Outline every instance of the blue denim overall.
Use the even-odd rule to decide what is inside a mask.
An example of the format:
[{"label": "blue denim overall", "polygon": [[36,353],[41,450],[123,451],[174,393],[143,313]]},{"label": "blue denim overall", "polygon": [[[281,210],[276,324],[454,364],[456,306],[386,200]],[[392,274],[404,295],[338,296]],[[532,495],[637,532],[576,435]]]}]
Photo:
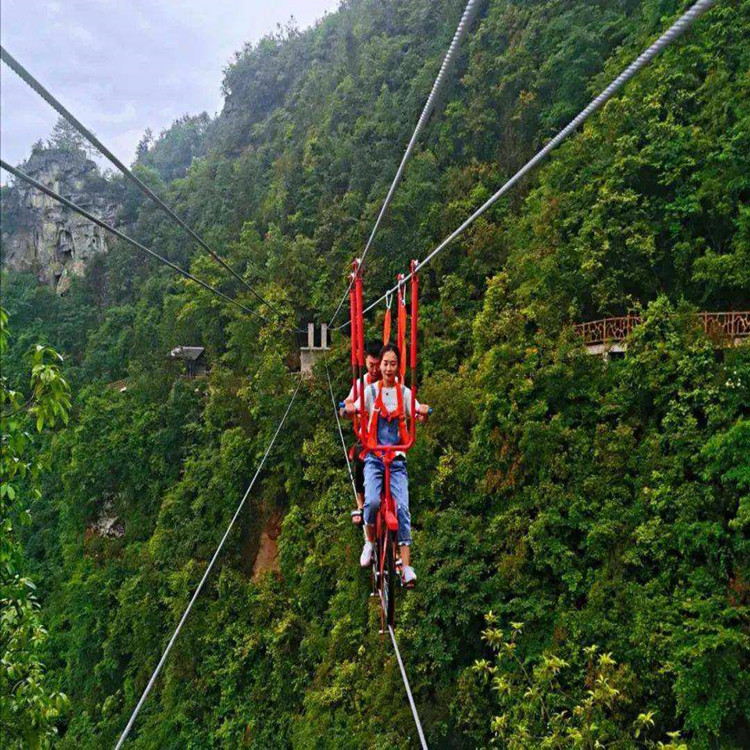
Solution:
[{"label": "blue denim overall", "polygon": [[[390,477],[391,493],[396,505],[399,526],[398,533],[398,541],[400,545],[411,545],[411,521],[409,507],[408,482],[405,456],[396,456],[390,465]],[[364,520],[367,525],[375,524],[381,500],[380,496],[385,469],[384,460],[369,452],[365,457],[364,466],[365,494]],[[400,441],[398,419],[387,420],[377,415],[377,441],[379,445],[397,445]]]}]

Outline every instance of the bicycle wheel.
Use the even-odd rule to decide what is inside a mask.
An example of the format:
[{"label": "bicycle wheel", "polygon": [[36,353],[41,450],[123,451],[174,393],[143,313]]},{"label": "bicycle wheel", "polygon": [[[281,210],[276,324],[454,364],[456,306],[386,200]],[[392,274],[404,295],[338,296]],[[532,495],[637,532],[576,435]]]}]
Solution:
[{"label": "bicycle wheel", "polygon": [[387,578],[388,574],[387,557],[387,529],[385,532],[379,527],[376,547],[377,551],[377,560],[375,574],[377,592],[379,600],[379,604],[381,624],[381,634],[385,632],[386,626],[386,615],[388,604],[388,595]]},{"label": "bicycle wheel", "polygon": [[386,623],[391,626],[395,626],[395,604],[397,572],[395,562],[395,537],[392,531],[387,531],[386,535],[385,554],[385,574],[383,584],[383,590],[386,620]]}]

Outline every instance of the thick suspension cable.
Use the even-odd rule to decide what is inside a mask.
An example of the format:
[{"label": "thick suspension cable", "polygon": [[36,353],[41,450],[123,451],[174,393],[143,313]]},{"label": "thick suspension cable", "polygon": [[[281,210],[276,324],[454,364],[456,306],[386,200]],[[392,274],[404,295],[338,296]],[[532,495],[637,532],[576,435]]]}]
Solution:
[{"label": "thick suspension cable", "polygon": [[[651,62],[653,58],[669,46],[688,29],[701,16],[715,4],[718,0],[699,0],[688,10],[681,17],[627,68],[556,136],[517,172],[495,193],[421,261],[417,265],[414,271],[407,274],[401,283],[409,280],[413,274],[418,272],[448,246],[495,203],[532,170],[553,150],[599,109],[638,72]],[[364,309],[363,313],[368,312],[397,290],[397,284]],[[349,324],[345,323],[332,330],[340,330]]]},{"label": "thick suspension cable", "polygon": [[262,296],[191,228],[161,199],[101,142],[92,131],[85,126],[66,108],[28,71],[0,45],[0,58],[33,90],[38,94],[129,179],[148,197],[199,244],[219,264],[246,287],[259,301],[281,317],[286,317]]},{"label": "thick suspension cable", "polygon": [[427,750],[427,745],[417,710],[407,676],[396,640],[393,626],[389,624],[388,630],[397,659],[403,681],[408,698],[419,737],[423,750]]},{"label": "thick suspension cable", "polygon": [[[394,630],[392,626],[388,624],[388,630],[397,660],[421,744],[423,750],[428,748],[423,731],[420,719],[397,643]],[[327,360],[324,358],[326,369],[326,374],[335,417],[350,478],[353,492],[356,500],[356,488],[351,468],[351,464],[347,450],[337,406],[332,386]],[[380,607],[384,606],[381,598]]]},{"label": "thick suspension cable", "polygon": [[75,212],[142,252],[154,258],[163,264],[171,268],[184,277],[192,281],[248,314],[253,315],[268,323],[267,319],[255,311],[243,305],[211,285],[182,268],[171,261],[120,231],[71,201],[55,192],[29,175],[0,159],[0,167]]},{"label": "thick suspension cable", "polygon": [[116,745],[116,750],[122,746],[127,737],[171,650],[220,553],[241,511],[287,418],[302,383],[301,377],[288,404],[285,412],[267,448],[249,485],[230,522],[195,591],[164,651],[125,728]]},{"label": "thick suspension cable", "polygon": [[[467,4],[424,107],[383,204],[360,259],[361,266],[372,244],[378,229],[403,174],[406,165],[416,145],[418,139],[433,110],[438,96],[447,77],[448,72],[455,59],[461,42],[470,26],[479,7],[483,0],[468,0]],[[350,281],[349,285],[331,319],[329,327],[333,324],[343,305],[353,282]]]}]

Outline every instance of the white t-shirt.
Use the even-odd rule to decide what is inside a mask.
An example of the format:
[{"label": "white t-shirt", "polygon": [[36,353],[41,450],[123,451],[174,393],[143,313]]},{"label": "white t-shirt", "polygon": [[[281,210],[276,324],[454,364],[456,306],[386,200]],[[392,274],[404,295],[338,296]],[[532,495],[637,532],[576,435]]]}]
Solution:
[{"label": "white t-shirt", "polygon": [[[390,412],[396,411],[398,404],[396,386],[390,388],[382,386],[382,398],[384,407]],[[367,387],[365,391],[365,409],[368,416],[371,414],[377,395],[378,384],[374,384]],[[411,390],[405,386],[401,386],[403,395],[403,405],[405,414],[407,418],[411,418]],[[416,399],[416,407],[418,411],[421,407],[421,404]]]},{"label": "white t-shirt", "polygon": [[[359,385],[361,381],[357,380],[354,386],[352,386],[345,400],[346,401],[356,401],[355,405],[359,410]],[[368,386],[374,382],[371,377],[369,373],[365,373],[364,377],[365,385],[365,392]]]}]

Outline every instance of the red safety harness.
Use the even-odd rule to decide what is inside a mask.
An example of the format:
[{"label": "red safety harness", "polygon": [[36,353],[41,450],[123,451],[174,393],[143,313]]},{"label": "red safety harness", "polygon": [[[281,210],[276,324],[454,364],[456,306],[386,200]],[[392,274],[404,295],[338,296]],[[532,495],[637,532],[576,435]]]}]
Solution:
[{"label": "red safety harness", "polygon": [[[393,599],[396,576],[395,552],[398,541],[399,526],[396,503],[391,490],[391,472],[394,459],[404,456],[414,444],[416,437],[416,381],[418,314],[418,264],[412,260],[410,278],[411,299],[410,340],[410,407],[408,420],[404,409],[406,358],[406,339],[407,321],[405,279],[400,275],[398,286],[397,331],[401,365],[396,380],[396,408],[392,412],[383,403],[383,385],[380,381],[372,392],[375,396],[369,419],[365,413],[364,386],[357,391],[359,399],[359,414],[354,414],[354,428],[364,448],[361,458],[371,453],[383,460],[383,473],[380,491],[381,503],[375,519],[376,550],[373,568],[374,593],[379,595],[381,602],[381,632],[385,632],[385,623],[392,627],[394,622]],[[365,363],[363,318],[364,310],[361,262],[357,259],[353,265],[350,288],[350,314],[352,382],[364,384],[363,369]],[[377,427],[381,418],[392,424],[394,419],[398,421],[398,440],[396,444],[379,444]],[[390,292],[387,297],[383,328],[383,342],[388,343],[391,333]],[[386,439],[393,439],[390,433]]]},{"label": "red safety harness", "polygon": [[[359,399],[359,389],[361,384],[360,381],[355,381],[352,387],[353,396],[355,407]],[[365,388],[375,382],[369,372],[363,376]],[[354,460],[358,443],[354,443],[349,450],[349,456],[350,460]],[[356,425],[355,426],[355,433],[357,432]]]},{"label": "red safety harness", "polygon": [[403,400],[403,387],[397,379],[396,385],[397,395],[397,405],[395,411],[389,411],[383,401],[383,392],[382,381],[377,382],[377,395],[374,403],[369,425],[368,429],[369,435],[377,435],[377,418],[383,418],[390,424],[394,419],[398,419],[399,437],[400,443],[405,444],[409,438],[409,434]]}]

